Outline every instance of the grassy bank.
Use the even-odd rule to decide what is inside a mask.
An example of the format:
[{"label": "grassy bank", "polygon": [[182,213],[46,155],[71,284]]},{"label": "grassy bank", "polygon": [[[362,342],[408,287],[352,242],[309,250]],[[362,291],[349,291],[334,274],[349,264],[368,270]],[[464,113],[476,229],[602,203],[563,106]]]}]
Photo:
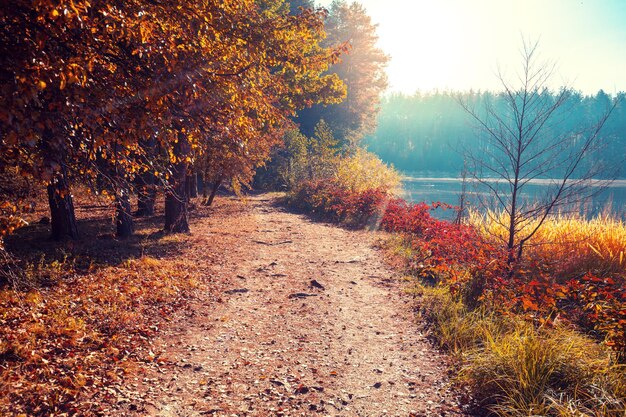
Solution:
[{"label": "grassy bank", "polygon": [[427,287],[415,282],[413,290],[419,297],[420,311],[437,343],[457,358],[458,372],[457,382],[470,387],[474,401],[479,408],[497,416],[623,416],[626,409],[626,387],[625,366],[615,363],[609,350],[566,324],[553,324],[538,327],[521,317],[514,315],[503,316],[483,307],[471,310],[445,286]]},{"label": "grassy bank", "polygon": [[[429,243],[428,233],[399,233],[387,243],[387,253],[411,273],[412,291],[418,296],[420,313],[435,341],[457,359],[459,383],[469,386],[477,406],[493,415],[506,416],[624,416],[626,412],[626,367],[624,360],[625,297],[624,292],[624,255],[626,228],[622,222],[607,217],[588,220],[569,216],[551,219],[529,244],[526,255],[514,276],[502,276],[503,271],[489,271],[497,262],[497,251],[493,252],[494,259],[474,265],[466,260],[440,258],[444,267],[425,258],[423,250]],[[477,232],[473,244],[477,247],[497,246],[497,239],[506,233],[484,216],[473,214],[469,225]]]},{"label": "grassy bank", "polygon": [[459,383],[469,387],[477,407],[487,414],[505,416],[624,416],[626,412],[626,367],[624,363],[626,316],[625,270],[626,228],[622,222],[607,217],[589,221],[571,216],[549,220],[527,246],[523,260],[512,269],[500,240],[505,231],[499,229],[492,213],[486,217],[474,214],[466,224],[455,224],[430,217],[431,210],[441,205],[413,204],[393,197],[389,189],[379,188],[353,190],[336,179],[304,183],[290,197],[291,203],[320,217],[355,227],[377,227],[392,232],[392,236],[385,245],[389,259],[408,274],[411,286],[419,301],[419,310],[435,341],[457,359]]}]

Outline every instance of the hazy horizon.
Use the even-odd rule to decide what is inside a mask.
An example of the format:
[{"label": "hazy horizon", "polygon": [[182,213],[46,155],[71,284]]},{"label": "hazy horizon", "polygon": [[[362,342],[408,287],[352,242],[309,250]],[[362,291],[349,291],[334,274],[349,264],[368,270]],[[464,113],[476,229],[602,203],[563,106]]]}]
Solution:
[{"label": "hazy horizon", "polygon": [[[615,0],[580,1],[554,0],[547,2],[536,0],[501,2],[497,0],[439,0],[435,2],[424,0],[360,0],[374,23],[378,23],[379,45],[392,58],[387,71],[389,78],[389,93],[398,92],[412,94],[418,91],[425,93],[436,90],[443,91],[500,91],[499,84],[495,75],[499,68],[506,74],[514,76],[520,62],[519,55],[522,37],[540,42],[539,52],[544,59],[557,63],[557,71],[550,87],[555,89],[565,85],[590,96],[601,89],[610,95],[626,90],[626,54],[623,49],[626,44],[626,2]],[[329,6],[333,0],[317,0],[320,6]]]}]

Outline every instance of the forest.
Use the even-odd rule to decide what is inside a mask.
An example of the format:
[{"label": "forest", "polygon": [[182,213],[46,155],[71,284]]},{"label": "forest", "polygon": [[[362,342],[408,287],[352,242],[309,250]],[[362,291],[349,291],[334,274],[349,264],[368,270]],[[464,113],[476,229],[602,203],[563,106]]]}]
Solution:
[{"label": "forest", "polygon": [[[471,116],[464,110],[458,100],[469,102],[483,109],[485,102],[492,103],[495,109],[505,110],[504,93],[484,92],[444,92],[418,93],[413,95],[393,94],[383,98],[376,131],[365,138],[368,149],[403,172],[419,172],[434,176],[447,176],[458,177],[463,169],[465,150],[477,146],[482,134]],[[612,97],[602,90],[593,96],[586,96],[579,92],[569,90],[566,102],[555,117],[551,133],[557,136],[563,132],[583,130],[587,126],[593,125],[611,105]],[[610,168],[624,165],[624,150],[626,146],[626,93],[620,91],[617,95],[619,103],[601,132],[605,144],[588,160],[587,164],[599,164],[609,168],[603,171],[605,177],[610,178],[615,170]],[[556,92],[544,92],[555,101]],[[617,177],[624,178],[626,172],[620,171]]]},{"label": "forest", "polygon": [[[522,40],[520,79],[504,80],[500,91],[439,92],[387,95],[389,55],[379,46],[378,26],[361,3],[336,0],[322,8],[310,0],[229,0],[151,1],[21,0],[3,8],[0,24],[0,414],[10,416],[209,415],[326,415],[357,410],[363,415],[397,415],[586,416],[623,417],[626,403],[626,224],[607,214],[590,219],[559,211],[567,202],[592,196],[591,180],[625,178],[626,93],[585,95],[571,88],[550,88],[551,68],[536,58],[541,43]],[[469,178],[487,186],[490,209],[402,199],[400,172]],[[539,178],[548,184],[542,200],[522,200],[523,189]],[[433,210],[451,210],[451,221],[435,218]]]}]

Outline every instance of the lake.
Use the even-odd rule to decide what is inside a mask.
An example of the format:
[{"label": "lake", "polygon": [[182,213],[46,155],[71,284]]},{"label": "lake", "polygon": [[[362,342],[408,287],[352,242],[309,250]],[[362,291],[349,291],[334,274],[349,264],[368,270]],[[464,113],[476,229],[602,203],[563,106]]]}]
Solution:
[{"label": "lake", "polygon": [[[402,197],[411,202],[424,202],[429,203],[437,201],[458,206],[463,182],[460,178],[448,177],[424,176],[412,173],[402,175]],[[577,202],[568,209],[590,217],[600,214],[610,213],[619,218],[626,219],[626,180],[617,180],[606,186],[591,185],[598,191],[594,197],[584,202]],[[466,195],[471,205],[478,208],[488,205],[494,205],[491,195],[487,186],[469,181],[466,185]],[[550,180],[535,180],[523,188],[522,198],[528,201],[534,201],[550,189]],[[436,210],[435,215],[441,218],[453,218],[456,214],[451,210]],[[492,184],[497,185],[495,179]]]}]

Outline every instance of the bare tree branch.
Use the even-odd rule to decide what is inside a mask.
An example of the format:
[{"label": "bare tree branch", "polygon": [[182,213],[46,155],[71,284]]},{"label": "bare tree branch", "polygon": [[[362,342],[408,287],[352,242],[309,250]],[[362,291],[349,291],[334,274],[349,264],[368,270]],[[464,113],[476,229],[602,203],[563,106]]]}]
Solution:
[{"label": "bare tree branch", "polygon": [[[482,110],[470,105],[468,100],[458,99],[459,103],[485,135],[480,147],[466,152],[466,160],[470,162],[468,175],[473,178],[475,183],[487,189],[499,210],[495,214],[487,213],[491,221],[507,229],[507,236],[503,239],[509,252],[509,264],[516,262],[521,258],[524,248],[551,215],[576,202],[581,202],[608,186],[610,181],[599,183],[593,180],[599,172],[598,167],[587,167],[585,161],[602,145],[603,139],[600,132],[616,106],[616,100],[593,126],[579,130],[574,129],[561,134],[553,134],[554,130],[572,116],[566,105],[573,93],[569,88],[561,88],[556,95],[551,93],[548,87],[556,71],[556,64],[538,61],[539,42],[529,42],[524,39],[521,50],[521,71],[517,75],[515,85],[506,78],[501,70],[496,74],[503,90],[501,97],[505,108],[495,108],[491,102],[484,103]],[[533,202],[523,197],[524,188],[539,180],[547,181],[545,194]],[[497,213],[504,212],[505,222]]]}]

